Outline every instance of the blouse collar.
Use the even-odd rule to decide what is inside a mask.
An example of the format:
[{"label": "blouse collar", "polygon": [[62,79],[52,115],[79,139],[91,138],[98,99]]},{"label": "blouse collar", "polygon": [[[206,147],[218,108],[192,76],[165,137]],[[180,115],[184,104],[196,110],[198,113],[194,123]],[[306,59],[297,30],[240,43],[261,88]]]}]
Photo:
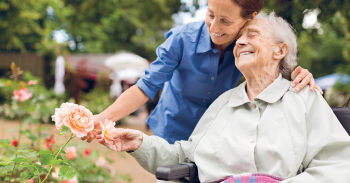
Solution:
[{"label": "blouse collar", "polygon": [[[286,79],[283,78],[281,74],[279,74],[278,78],[264,90],[254,99],[258,99],[264,101],[268,103],[274,103],[284,96],[283,95],[288,91],[288,90],[291,84],[291,82]],[[228,105],[230,107],[236,107],[250,102],[250,100],[249,100],[245,89],[246,85],[246,81],[245,81],[237,87],[233,89]]]}]

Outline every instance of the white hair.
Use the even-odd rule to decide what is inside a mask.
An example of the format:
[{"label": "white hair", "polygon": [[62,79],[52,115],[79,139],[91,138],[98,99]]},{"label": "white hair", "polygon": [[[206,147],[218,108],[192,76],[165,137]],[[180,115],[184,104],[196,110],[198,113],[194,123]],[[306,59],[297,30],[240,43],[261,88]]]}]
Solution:
[{"label": "white hair", "polygon": [[277,17],[274,12],[269,13],[271,14],[268,14],[261,12],[254,18],[256,19],[260,19],[267,20],[271,26],[268,26],[272,29],[271,32],[273,36],[276,43],[286,43],[288,46],[288,51],[284,58],[280,61],[279,65],[278,72],[281,73],[284,78],[289,79],[290,79],[292,71],[294,70],[294,68],[297,64],[297,37],[296,37],[294,28],[286,21],[282,18],[281,17]]}]

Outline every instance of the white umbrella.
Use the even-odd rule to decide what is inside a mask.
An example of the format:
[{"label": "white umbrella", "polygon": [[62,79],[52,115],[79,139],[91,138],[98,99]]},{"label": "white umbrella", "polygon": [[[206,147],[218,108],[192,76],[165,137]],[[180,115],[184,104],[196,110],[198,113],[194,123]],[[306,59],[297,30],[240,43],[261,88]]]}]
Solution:
[{"label": "white umbrella", "polygon": [[104,61],[105,66],[106,66],[114,70],[126,69],[127,68],[135,69],[140,70],[146,70],[144,69],[148,68],[149,64],[147,60],[135,54],[127,52],[120,52],[108,58]]},{"label": "white umbrella", "polygon": [[145,73],[144,70],[127,68],[126,69],[122,69],[117,71],[118,77],[121,80],[134,80],[140,78]]}]

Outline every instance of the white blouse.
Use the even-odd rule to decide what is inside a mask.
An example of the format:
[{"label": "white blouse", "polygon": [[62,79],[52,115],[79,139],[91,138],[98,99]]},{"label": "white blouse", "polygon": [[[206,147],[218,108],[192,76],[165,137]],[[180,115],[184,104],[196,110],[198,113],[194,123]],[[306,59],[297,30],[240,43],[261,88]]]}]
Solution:
[{"label": "white blouse", "polygon": [[312,183],[316,182],[333,183],[350,183],[350,138],[333,113],[331,109],[317,90],[311,92],[307,86],[299,92],[290,87],[291,82],[280,76],[251,102],[248,98],[245,89],[245,82],[221,95],[208,109],[201,118],[188,141],[177,141],[173,146],[160,137],[144,135],[141,147],[131,154],[145,169],[154,174],[158,166],[170,165],[185,162],[195,162],[198,167],[199,178],[202,183],[209,182],[218,182],[229,176],[247,173],[262,172],[286,178],[282,183]]}]

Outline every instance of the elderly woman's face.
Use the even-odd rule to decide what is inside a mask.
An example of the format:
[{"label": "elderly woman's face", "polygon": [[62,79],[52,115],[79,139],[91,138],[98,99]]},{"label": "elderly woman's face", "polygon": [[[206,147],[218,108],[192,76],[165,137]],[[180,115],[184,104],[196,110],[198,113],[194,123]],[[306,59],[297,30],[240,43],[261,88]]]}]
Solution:
[{"label": "elderly woman's face", "polygon": [[233,3],[232,0],[208,0],[208,6],[205,21],[211,37],[212,42],[216,45],[225,47],[229,45],[234,42],[239,31],[244,25],[247,21],[240,16],[241,8]]},{"label": "elderly woman's face", "polygon": [[268,22],[266,20],[262,20],[256,19],[257,20],[252,20],[247,23],[238,34],[236,44],[234,50],[235,62],[238,69],[242,71],[246,69],[257,69],[270,68],[272,66],[277,68],[278,62],[276,63],[273,58],[274,51],[277,45],[273,41]]}]

